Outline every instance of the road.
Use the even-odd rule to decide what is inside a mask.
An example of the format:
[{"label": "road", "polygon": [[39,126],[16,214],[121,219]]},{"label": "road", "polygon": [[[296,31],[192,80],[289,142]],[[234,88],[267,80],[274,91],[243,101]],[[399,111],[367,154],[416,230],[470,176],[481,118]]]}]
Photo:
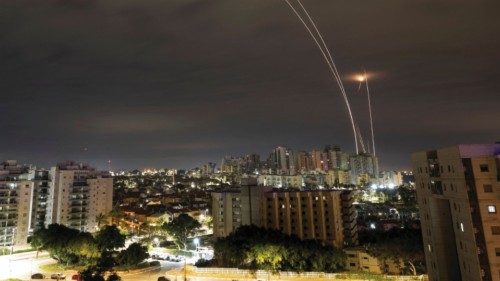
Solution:
[{"label": "road", "polygon": [[[27,252],[12,255],[0,256],[0,280],[11,278],[17,278],[23,280],[29,280],[31,275],[35,273],[42,272],[39,267],[44,264],[54,263],[55,261],[45,253],[41,253],[37,259],[36,256],[36,252]],[[158,277],[164,275],[166,271],[178,268],[182,268],[185,264],[182,262],[176,262],[160,261],[161,267],[160,269],[137,273],[119,273],[123,281],[156,281]],[[76,272],[72,271],[64,272],[68,278],[66,279],[70,281],[70,276]],[[50,271],[43,274],[49,275]]]},{"label": "road", "polygon": [[35,251],[29,252],[10,255],[0,256],[0,280],[11,278],[16,278],[20,279],[25,280],[29,279],[32,273],[39,272],[39,266],[45,264],[55,262],[46,254],[41,253],[37,259],[36,257],[36,253]]}]

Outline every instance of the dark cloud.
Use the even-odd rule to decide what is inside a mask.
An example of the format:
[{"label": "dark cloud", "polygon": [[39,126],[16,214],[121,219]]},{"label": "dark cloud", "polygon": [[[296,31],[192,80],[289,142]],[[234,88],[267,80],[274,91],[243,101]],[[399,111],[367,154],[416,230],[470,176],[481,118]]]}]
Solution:
[{"label": "dark cloud", "polygon": [[[112,159],[114,167],[127,168],[148,166],[191,167],[206,161],[219,161],[223,155],[256,152],[265,155],[275,144],[307,149],[337,142],[347,150],[354,149],[345,107],[336,86],[331,80],[320,55],[302,27],[282,1],[181,0],[31,1],[0,1],[0,79],[2,102],[0,106],[1,158],[13,158],[46,166],[65,159],[83,160],[105,168],[108,159]],[[500,123],[500,88],[498,84],[500,53],[500,21],[497,15],[500,5],[499,1],[393,1],[385,0],[363,1],[304,0],[322,30],[343,75],[350,75],[364,68],[381,74],[371,84],[378,151],[384,168],[407,167],[410,153],[416,150],[459,143],[499,141]],[[365,97],[357,92],[357,84],[345,81],[360,127],[368,134]]]}]

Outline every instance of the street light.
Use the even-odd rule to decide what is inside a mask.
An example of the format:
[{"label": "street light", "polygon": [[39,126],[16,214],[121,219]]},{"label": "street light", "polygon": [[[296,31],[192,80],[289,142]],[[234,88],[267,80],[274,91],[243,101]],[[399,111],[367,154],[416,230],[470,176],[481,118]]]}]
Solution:
[{"label": "street light", "polygon": [[156,247],[158,247],[160,242],[158,237],[155,237],[153,240],[154,243]]},{"label": "street light", "polygon": [[196,247],[196,251],[198,251],[198,247],[200,243],[200,242],[199,238],[195,238],[193,239],[193,243],[194,243]]}]

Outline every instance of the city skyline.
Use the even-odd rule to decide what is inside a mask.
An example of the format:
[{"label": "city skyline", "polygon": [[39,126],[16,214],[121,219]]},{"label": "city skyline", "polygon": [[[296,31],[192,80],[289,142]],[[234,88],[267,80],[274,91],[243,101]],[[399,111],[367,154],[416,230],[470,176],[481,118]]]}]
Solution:
[{"label": "city skyline", "polygon": [[[1,159],[12,159],[45,167],[69,159],[89,163],[103,170],[111,158],[114,170],[147,167],[195,167],[210,161],[219,161],[226,155],[239,155],[254,152],[264,156],[277,145],[308,149],[335,142],[347,151],[354,151],[350,126],[339,92],[331,81],[321,56],[312,44],[300,23],[282,1],[220,1],[212,3],[202,1],[136,2],[110,1],[103,3],[94,1],[69,3],[56,1],[39,3],[18,1],[0,3],[1,25],[0,66],[3,102],[1,108],[4,117],[0,122],[4,134],[10,137],[0,139]],[[348,77],[363,70],[377,74],[370,82],[374,114],[377,150],[382,169],[410,168],[410,152],[460,143],[491,143],[499,140],[499,88],[496,84],[500,25],[495,23],[499,2],[442,1],[413,3],[397,3],[381,0],[363,4],[317,1],[305,3],[317,22],[335,58],[364,135],[368,140],[366,98],[358,90],[358,81],[349,81]]]}]

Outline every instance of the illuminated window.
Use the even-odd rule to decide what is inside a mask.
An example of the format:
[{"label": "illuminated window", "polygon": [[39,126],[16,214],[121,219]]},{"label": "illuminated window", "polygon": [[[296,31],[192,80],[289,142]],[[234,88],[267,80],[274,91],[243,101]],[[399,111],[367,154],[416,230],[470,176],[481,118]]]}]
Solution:
[{"label": "illuminated window", "polygon": [[496,206],[494,205],[488,205],[488,213],[496,213]]},{"label": "illuminated window", "polygon": [[464,231],[464,227],[463,223],[460,223],[460,228],[463,233]]}]

